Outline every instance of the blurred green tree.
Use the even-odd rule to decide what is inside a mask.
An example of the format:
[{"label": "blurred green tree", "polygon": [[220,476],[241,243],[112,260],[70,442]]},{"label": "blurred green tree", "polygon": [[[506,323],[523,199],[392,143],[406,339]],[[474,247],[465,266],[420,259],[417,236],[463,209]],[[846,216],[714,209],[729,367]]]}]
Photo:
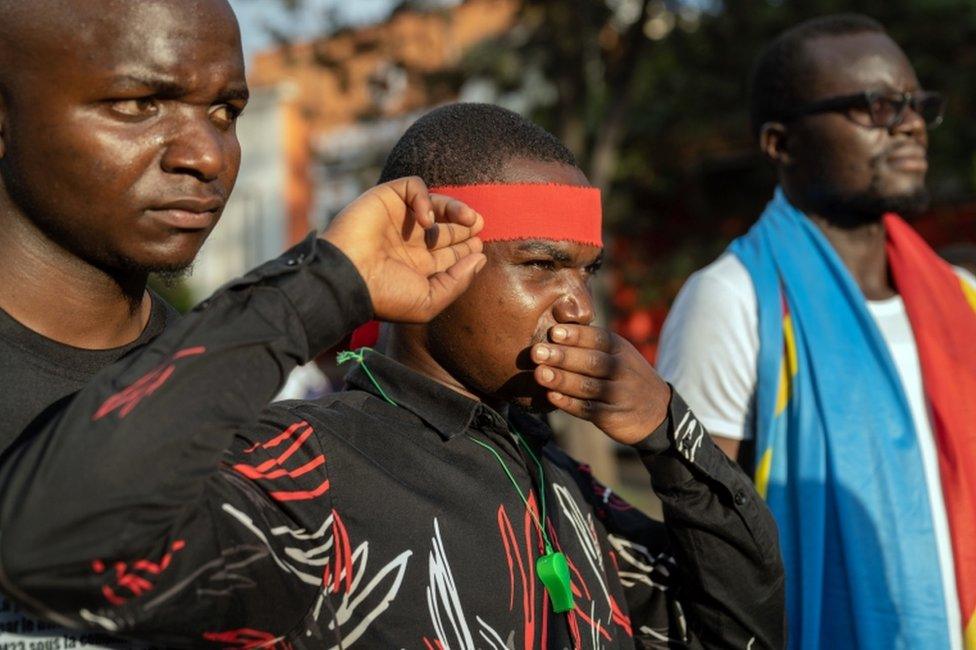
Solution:
[{"label": "blurred green tree", "polygon": [[976,5],[968,0],[738,0],[725,2],[642,0],[525,0],[519,27],[498,41],[484,44],[466,58],[467,74],[494,77],[501,87],[518,88],[520,76],[530,71],[552,85],[551,101],[535,106],[533,117],[551,129],[573,148],[592,182],[607,190],[607,225],[615,237],[616,264],[624,283],[640,288],[635,298],[639,305],[669,301],[689,272],[714,258],[731,238],[747,229],[770,195],[774,179],[757,152],[748,131],[748,75],[761,47],[779,32],[809,17],[841,11],[867,13],[884,23],[915,64],[923,85],[949,94],[950,106],[944,125],[932,133],[930,183],[936,203],[967,201],[976,189],[976,123],[971,118],[976,88]]},{"label": "blurred green tree", "polygon": [[[521,93],[530,99],[532,117],[560,137],[573,150],[592,183],[605,190],[606,223],[613,238],[613,267],[619,285],[638,288],[622,294],[619,309],[667,305],[689,273],[714,258],[731,238],[747,230],[772,192],[773,175],[759,156],[748,132],[748,76],[754,59],[765,43],[785,28],[810,17],[837,12],[861,12],[880,20],[910,56],[925,87],[946,92],[950,101],[945,123],[932,133],[930,184],[936,204],[959,203],[976,195],[976,120],[970,119],[976,98],[976,4],[970,0],[640,0],[524,0],[516,27],[502,37],[469,50],[457,71],[439,72],[431,82],[461,84],[472,79],[488,80],[501,92]],[[439,5],[431,0],[408,0],[390,7]],[[281,0],[294,10],[303,0]],[[337,29],[334,16],[323,23]]]}]

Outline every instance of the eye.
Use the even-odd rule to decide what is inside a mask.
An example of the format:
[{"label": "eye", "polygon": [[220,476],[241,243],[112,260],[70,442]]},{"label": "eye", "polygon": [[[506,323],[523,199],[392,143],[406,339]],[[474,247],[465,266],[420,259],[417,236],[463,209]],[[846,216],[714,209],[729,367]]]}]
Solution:
[{"label": "eye", "polygon": [[535,269],[549,271],[553,271],[557,268],[554,260],[548,259],[533,259],[525,262],[524,265]]},{"label": "eye", "polygon": [[595,275],[602,269],[603,265],[603,259],[601,258],[584,268],[588,275]]},{"label": "eye", "polygon": [[112,111],[127,118],[142,119],[154,116],[159,113],[159,105],[155,98],[151,97],[146,97],[142,98],[124,99],[111,102],[110,107]]},{"label": "eye", "polygon": [[229,104],[226,104],[215,107],[210,113],[210,120],[219,128],[225,130],[233,126],[236,121],[243,111],[243,109]]}]

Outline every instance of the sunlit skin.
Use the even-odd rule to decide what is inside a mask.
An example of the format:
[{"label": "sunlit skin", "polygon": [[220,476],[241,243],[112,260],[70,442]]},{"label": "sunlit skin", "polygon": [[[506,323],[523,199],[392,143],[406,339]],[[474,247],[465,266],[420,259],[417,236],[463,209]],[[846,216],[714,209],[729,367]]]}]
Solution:
[{"label": "sunlit skin", "polygon": [[[776,166],[779,181],[789,199],[822,230],[868,300],[881,300],[896,295],[888,270],[882,214],[853,214],[843,209],[844,200],[859,196],[896,202],[924,194],[927,165],[928,133],[923,119],[909,108],[902,123],[890,130],[872,127],[865,112],[827,113],[807,116],[787,124],[769,123],[760,136],[760,148]],[[805,102],[866,91],[915,92],[921,88],[914,70],[903,51],[887,36],[878,32],[819,38],[805,44],[812,69]],[[738,457],[739,441],[716,437],[717,444],[732,458]]]},{"label": "sunlit skin", "polygon": [[[590,284],[602,261],[601,248],[567,241],[536,239],[487,243],[484,248],[488,262],[467,291],[428,325],[394,327],[389,348],[393,357],[461,393],[500,409],[509,403],[540,411],[557,408],[592,422],[617,441],[630,445],[643,439],[664,420],[671,391],[636,349],[616,334],[591,325],[595,314]],[[501,182],[542,182],[588,186],[586,178],[577,168],[560,163],[516,159],[507,164]]]},{"label": "sunlit skin", "polygon": [[241,155],[234,125],[248,98],[237,20],[225,0],[115,0],[14,2],[0,0],[0,207],[0,306],[26,326],[57,341],[88,348],[114,347],[135,339],[147,322],[150,304],[144,291],[148,271],[180,269],[190,264],[219,218],[236,179]]}]

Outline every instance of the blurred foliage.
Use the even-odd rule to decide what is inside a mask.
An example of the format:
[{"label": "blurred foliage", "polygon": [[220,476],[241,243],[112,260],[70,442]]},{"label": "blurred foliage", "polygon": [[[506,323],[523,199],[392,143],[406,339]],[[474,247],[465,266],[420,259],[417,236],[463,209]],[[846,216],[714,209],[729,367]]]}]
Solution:
[{"label": "blurred foliage", "polygon": [[621,284],[640,288],[626,309],[669,302],[689,272],[715,258],[731,238],[747,230],[772,192],[774,177],[756,150],[748,132],[748,78],[754,59],[769,40],[788,27],[808,18],[835,12],[861,12],[880,20],[912,59],[924,87],[943,91],[951,98],[945,123],[932,133],[930,185],[936,202],[960,201],[972,197],[976,181],[976,120],[971,120],[976,93],[976,3],[966,0],[813,0],[796,1],[732,0],[724,3],[609,0],[525,0],[519,26],[503,39],[483,45],[466,58],[468,74],[495,78],[502,87],[517,88],[516,75],[533,74],[552,86],[551,101],[537,106],[532,117],[552,130],[573,148],[591,181],[607,190],[605,206],[608,229],[615,236],[614,263]]},{"label": "blurred foliage", "polygon": [[[611,259],[618,286],[638,289],[621,293],[616,307],[622,312],[667,305],[690,272],[715,258],[733,237],[747,230],[772,192],[774,174],[761,159],[749,134],[747,112],[748,74],[761,47],[782,30],[810,17],[837,12],[861,12],[880,20],[912,59],[924,87],[945,92],[950,101],[945,123],[931,135],[930,185],[936,204],[964,201],[976,194],[976,120],[971,119],[976,92],[976,4],[970,0],[667,0],[524,0],[517,25],[502,38],[482,44],[467,53],[458,71],[439,72],[431,82],[460,84],[473,79],[489,80],[501,92],[521,93],[534,105],[531,117],[555,133],[572,149],[592,182],[605,190],[606,223],[612,238]],[[432,0],[407,0],[396,7],[430,8]],[[302,0],[288,0],[294,8]]]}]

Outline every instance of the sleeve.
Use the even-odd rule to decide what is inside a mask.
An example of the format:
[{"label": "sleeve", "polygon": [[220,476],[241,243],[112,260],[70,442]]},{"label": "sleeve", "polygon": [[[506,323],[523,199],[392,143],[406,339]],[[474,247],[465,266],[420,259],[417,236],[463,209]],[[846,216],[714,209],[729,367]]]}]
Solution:
[{"label": "sleeve", "polygon": [[223,288],[143,350],[100,372],[66,407],[32,431],[0,463],[0,586],[30,611],[59,625],[98,629],[173,646],[212,644],[270,643],[301,622],[322,592],[322,550],[330,523],[321,514],[329,513],[327,471],[313,428],[282,406],[266,407],[287,372],[371,317],[371,302],[365,285],[348,259],[331,245],[312,236],[291,251]]},{"label": "sleeve", "polygon": [[727,254],[716,262],[691,276],[676,298],[663,327],[656,366],[661,375],[682,393],[711,434],[738,440],[748,440],[753,437],[752,424],[757,374],[757,362],[759,346],[755,291],[747,271],[734,256]]},{"label": "sleeve", "polygon": [[617,571],[625,591],[632,627],[642,647],[656,647],[682,640],[691,647],[722,648],[783,648],[785,643],[785,581],[774,519],[744,473],[714,443],[679,395],[674,391],[667,420],[636,447],[650,475],[653,488],[663,504],[664,525],[629,507],[596,482],[581,465],[570,470],[607,531],[608,540],[615,553]]}]

